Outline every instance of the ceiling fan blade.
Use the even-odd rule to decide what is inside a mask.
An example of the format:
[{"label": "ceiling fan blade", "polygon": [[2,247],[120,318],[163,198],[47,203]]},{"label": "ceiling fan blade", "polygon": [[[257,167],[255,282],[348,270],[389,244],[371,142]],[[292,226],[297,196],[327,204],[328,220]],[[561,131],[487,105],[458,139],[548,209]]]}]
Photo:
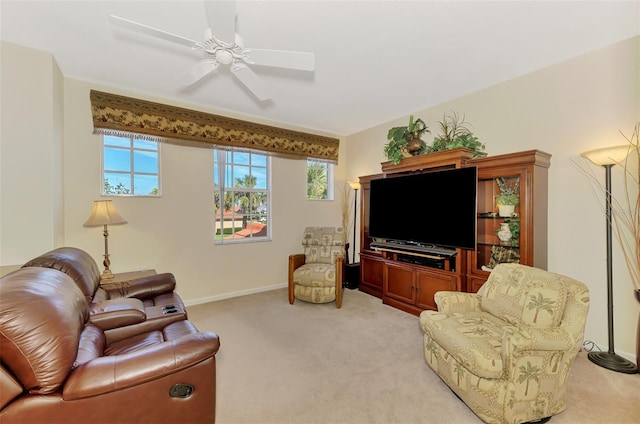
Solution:
[{"label": "ceiling fan blade", "polygon": [[177,78],[178,83],[183,86],[188,87],[194,84],[218,68],[218,62],[214,60],[208,60],[206,59],[199,62],[195,65],[190,68],[182,74]]},{"label": "ceiling fan blade", "polygon": [[299,70],[312,71],[315,69],[315,57],[314,53],[275,50],[253,49],[246,49],[247,63],[266,66],[286,68]]},{"label": "ceiling fan blade", "polygon": [[227,0],[207,0],[205,2],[205,6],[208,24],[214,36],[217,40],[232,44],[235,42],[236,12],[236,8],[235,1]]},{"label": "ceiling fan blade", "polygon": [[181,36],[170,33],[120,17],[113,15],[109,15],[110,22],[115,25],[120,27],[137,31],[144,34],[160,38],[165,40],[183,45],[190,48],[194,48],[196,44],[195,41]]},{"label": "ceiling fan blade", "polygon": [[271,97],[270,91],[267,86],[250,68],[243,64],[234,64],[231,69],[234,76],[240,80],[258,99],[262,101],[270,99]]}]

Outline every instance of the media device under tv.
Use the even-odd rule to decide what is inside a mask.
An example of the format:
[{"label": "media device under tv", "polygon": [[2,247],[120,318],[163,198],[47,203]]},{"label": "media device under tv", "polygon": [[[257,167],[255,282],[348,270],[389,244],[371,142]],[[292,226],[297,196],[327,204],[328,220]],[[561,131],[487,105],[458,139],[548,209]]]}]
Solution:
[{"label": "media device under tv", "polygon": [[373,239],[372,248],[392,245],[408,251],[421,251],[448,256],[455,254],[455,248],[476,249],[477,190],[477,167],[466,167],[371,180],[370,186],[369,227],[369,237]]}]

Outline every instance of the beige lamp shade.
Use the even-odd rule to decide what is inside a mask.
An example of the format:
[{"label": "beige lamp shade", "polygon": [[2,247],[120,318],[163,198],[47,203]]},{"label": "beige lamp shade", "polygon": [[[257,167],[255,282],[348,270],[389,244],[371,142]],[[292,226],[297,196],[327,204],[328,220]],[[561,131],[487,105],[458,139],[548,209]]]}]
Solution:
[{"label": "beige lamp shade", "polygon": [[108,225],[124,224],[128,222],[118,213],[113,204],[112,200],[99,200],[94,202],[90,217],[84,224],[85,227],[91,227]]},{"label": "beige lamp shade", "polygon": [[621,145],[619,146],[612,146],[588,151],[581,153],[581,156],[585,157],[595,164],[599,166],[620,164],[626,158],[629,153],[629,145]]},{"label": "beige lamp shade", "polygon": [[352,189],[357,190],[361,188],[361,184],[357,181],[348,181],[348,183]]}]

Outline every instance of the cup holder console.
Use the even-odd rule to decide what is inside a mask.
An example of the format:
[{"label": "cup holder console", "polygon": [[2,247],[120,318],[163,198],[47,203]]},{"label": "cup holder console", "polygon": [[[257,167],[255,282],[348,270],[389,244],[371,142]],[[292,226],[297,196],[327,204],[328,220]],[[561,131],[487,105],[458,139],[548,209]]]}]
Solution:
[{"label": "cup holder console", "polygon": [[176,305],[172,305],[162,306],[162,312],[164,315],[176,313],[180,312]]}]

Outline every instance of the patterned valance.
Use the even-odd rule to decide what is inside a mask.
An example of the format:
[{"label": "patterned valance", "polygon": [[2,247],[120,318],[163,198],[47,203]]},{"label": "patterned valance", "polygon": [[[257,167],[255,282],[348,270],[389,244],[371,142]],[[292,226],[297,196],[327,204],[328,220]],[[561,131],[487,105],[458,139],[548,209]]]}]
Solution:
[{"label": "patterned valance", "polygon": [[135,135],[141,138],[183,145],[214,148],[228,146],[273,154],[311,158],[332,162],[338,162],[339,139],[284,129],[177,107],[102,92],[91,90],[90,97],[94,128],[94,133],[120,135]]}]

